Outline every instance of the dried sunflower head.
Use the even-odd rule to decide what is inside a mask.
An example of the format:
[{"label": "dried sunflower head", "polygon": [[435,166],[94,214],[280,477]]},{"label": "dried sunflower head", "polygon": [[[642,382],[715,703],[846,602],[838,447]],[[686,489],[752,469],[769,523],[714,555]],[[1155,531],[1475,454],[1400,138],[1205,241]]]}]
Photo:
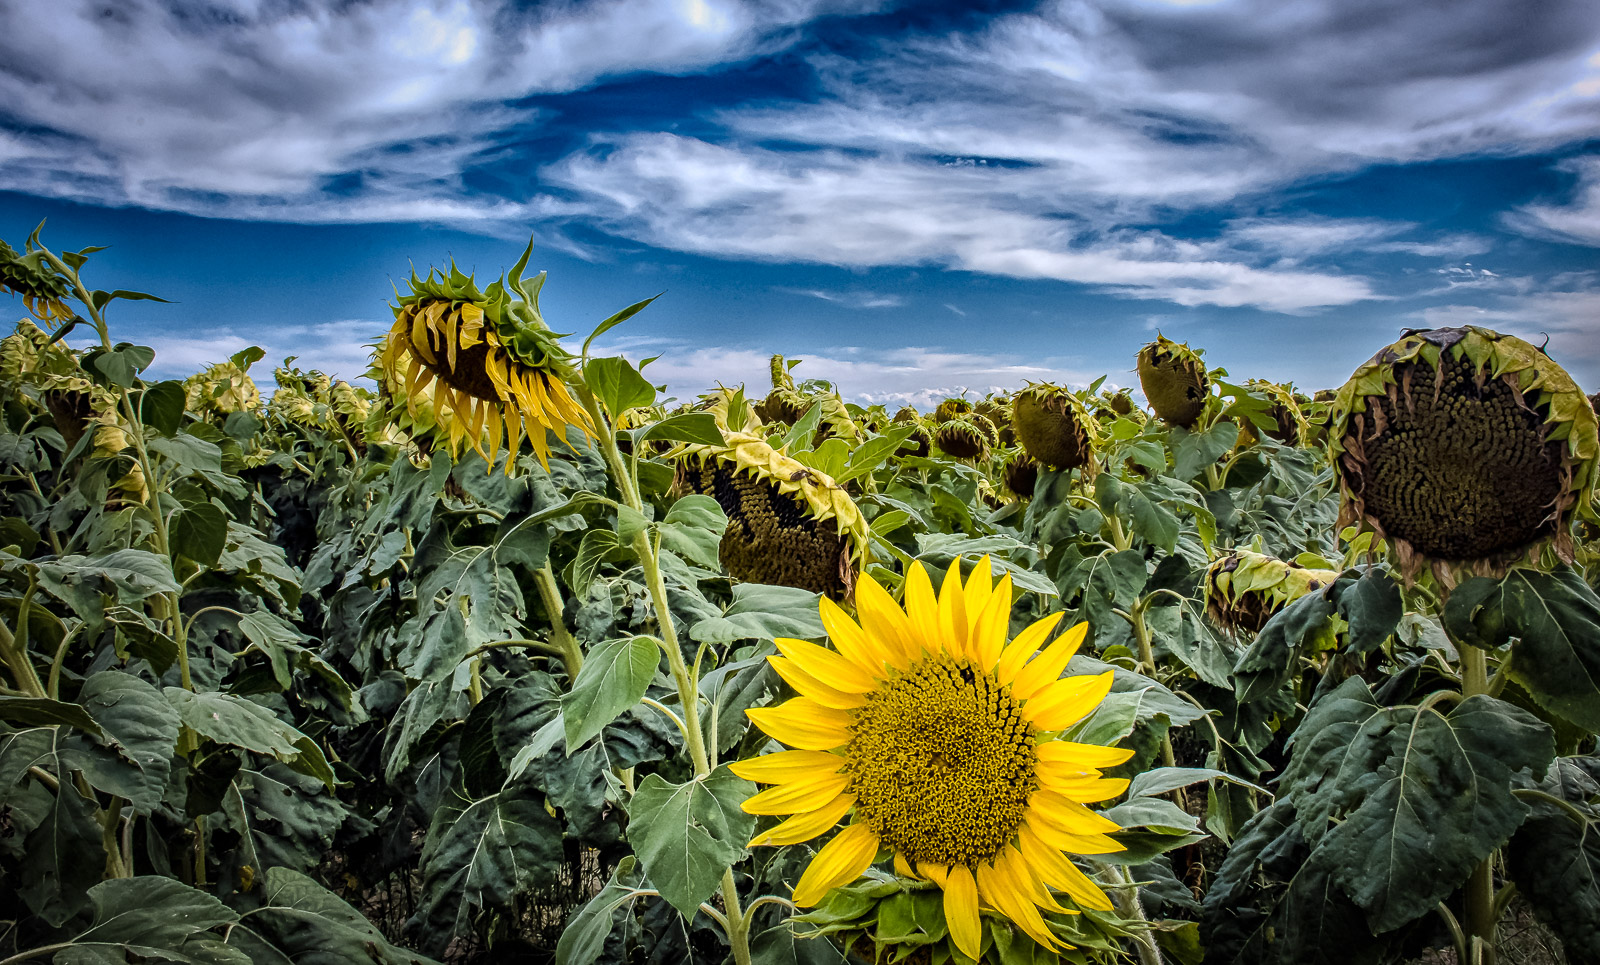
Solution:
[{"label": "dried sunflower head", "polygon": [[974,405],[969,401],[962,398],[949,398],[940,402],[936,407],[933,418],[935,422],[941,424],[965,416],[974,411]]},{"label": "dried sunflower head", "polygon": [[1272,616],[1297,599],[1331,584],[1340,574],[1335,570],[1310,569],[1260,553],[1242,549],[1233,551],[1212,562],[1206,572],[1206,611],[1215,623],[1231,631],[1259,632]]},{"label": "dried sunflower head", "polygon": [[729,432],[722,446],[689,445],[679,449],[675,488],[680,493],[697,493],[715,498],[730,521],[719,546],[719,557],[729,575],[742,581],[799,587],[840,600],[850,595],[861,566],[866,565],[867,524],[849,495],[829,477],[775,450],[756,433]]},{"label": "dried sunflower head", "polygon": [[949,455],[963,459],[978,459],[986,453],[991,443],[989,435],[970,418],[955,418],[937,425],[932,432],[933,443],[942,451]]},{"label": "dried sunflower head", "polygon": [[[509,453],[504,470],[511,473],[524,431],[536,455],[547,468],[551,448],[545,433],[552,431],[562,438],[570,425],[592,439],[596,427],[567,391],[566,379],[572,375],[572,356],[560,347],[559,336],[546,327],[537,303],[545,274],[525,281],[520,276],[531,252],[531,243],[509,274],[483,289],[453,266],[447,273],[434,270],[423,280],[411,275],[408,293],[399,298],[394,325],[377,350],[377,361],[386,391],[405,406],[416,430],[434,429],[434,439],[455,454],[464,440],[492,466],[504,437]],[[433,409],[426,428],[418,412],[428,402]]]},{"label": "dried sunflower head", "polygon": [[1001,483],[1005,490],[1022,499],[1030,499],[1035,491],[1040,465],[1025,451],[1019,451],[1004,466],[1001,473]]},{"label": "dried sunflower head", "polygon": [[920,422],[915,422],[912,431],[907,438],[896,450],[895,455],[899,457],[926,457],[930,455],[932,443],[932,433]]},{"label": "dried sunflower head", "polygon": [[1039,464],[1061,470],[1083,469],[1092,473],[1095,440],[1099,434],[1098,424],[1075,394],[1063,388],[1047,384],[1032,384],[1015,396],[1013,403],[1013,420],[1018,440],[1024,451]]},{"label": "dried sunflower head", "polygon": [[1157,340],[1147,344],[1138,352],[1137,369],[1142,388],[1156,414],[1169,424],[1186,428],[1193,425],[1203,411],[1210,387],[1204,363],[1197,351],[1159,335]]},{"label": "dried sunflower head", "polygon": [[1329,419],[1329,450],[1343,494],[1339,526],[1357,524],[1387,541],[1408,581],[1428,563],[1448,586],[1458,568],[1483,575],[1498,572],[1519,556],[1535,557],[1548,543],[1562,559],[1571,559],[1571,521],[1575,509],[1590,516],[1595,464],[1600,452],[1595,411],[1567,373],[1534,345],[1481,327],[1411,331],[1360,367],[1338,393]]},{"label": "dried sunflower head", "polygon": [[[1267,435],[1281,443],[1292,446],[1304,444],[1309,436],[1310,428],[1302,406],[1290,387],[1258,379],[1247,380],[1246,386],[1251,392],[1265,397],[1271,404],[1271,410],[1267,413],[1274,426],[1266,429]],[[1250,419],[1240,419],[1239,446],[1255,445],[1260,438],[1255,424]]]}]

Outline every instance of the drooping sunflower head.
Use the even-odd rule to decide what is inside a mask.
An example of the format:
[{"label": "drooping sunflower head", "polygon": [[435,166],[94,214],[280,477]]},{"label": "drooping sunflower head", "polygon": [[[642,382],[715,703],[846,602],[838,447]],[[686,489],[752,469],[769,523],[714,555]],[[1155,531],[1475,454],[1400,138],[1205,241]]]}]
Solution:
[{"label": "drooping sunflower head", "polygon": [[971,417],[961,417],[940,423],[932,430],[932,441],[942,451],[949,455],[962,459],[973,459],[981,457],[987,452],[990,445],[990,437]]},{"label": "drooping sunflower head", "polygon": [[433,386],[434,424],[444,429],[434,437],[455,455],[464,439],[492,466],[503,438],[508,450],[505,472],[512,472],[524,432],[539,461],[548,468],[550,430],[563,439],[570,425],[592,439],[596,430],[588,416],[569,394],[565,380],[572,372],[572,356],[561,347],[558,336],[546,326],[537,304],[545,274],[526,281],[520,276],[531,252],[531,244],[507,276],[482,289],[453,266],[447,273],[432,269],[425,280],[411,274],[408,293],[399,297],[394,325],[378,348],[377,361],[387,393],[403,403],[414,420],[425,390]]},{"label": "drooping sunflower head", "polygon": [[1475,327],[1411,332],[1360,367],[1339,391],[1329,418],[1329,450],[1343,493],[1339,526],[1358,524],[1388,541],[1407,580],[1429,563],[1442,579],[1453,580],[1457,567],[1488,575],[1522,555],[1533,557],[1548,543],[1562,559],[1571,559],[1571,522],[1575,510],[1590,515],[1595,466],[1600,450],[1595,412],[1568,374],[1538,348],[1518,338]]},{"label": "drooping sunflower head", "polygon": [[899,457],[915,456],[920,457],[927,457],[931,453],[932,441],[932,435],[925,425],[916,421],[912,426],[912,432],[896,451],[895,455]]},{"label": "drooping sunflower head", "polygon": [[211,365],[184,380],[187,410],[202,416],[211,415],[225,416],[236,412],[253,411],[261,407],[261,393],[246,368],[231,360]]},{"label": "drooping sunflower head", "polygon": [[10,292],[21,295],[29,313],[35,318],[53,327],[55,323],[68,321],[75,316],[66,303],[70,295],[67,279],[45,258],[42,249],[32,249],[20,254],[0,239],[0,293]]},{"label": "drooping sunflower head", "polygon": [[1018,439],[1024,451],[1040,464],[1061,470],[1083,469],[1092,471],[1095,441],[1099,433],[1098,425],[1075,394],[1063,388],[1048,384],[1032,384],[1014,397],[1013,419]]},{"label": "drooping sunflower head", "polygon": [[1005,490],[1021,499],[1030,499],[1035,491],[1040,465],[1025,451],[1019,451],[1002,468],[1001,483]]},{"label": "drooping sunflower head", "polygon": [[18,323],[15,333],[0,341],[0,379],[30,387],[49,412],[70,451],[86,431],[90,421],[101,413],[114,412],[117,403],[116,398],[108,388],[91,378],[81,364],[79,354],[61,342],[51,342],[51,335],[27,319]]},{"label": "drooping sunflower head", "polygon": [[920,423],[922,419],[921,413],[914,406],[906,405],[897,410],[892,419],[893,423]]},{"label": "drooping sunflower head", "polygon": [[728,574],[742,581],[799,587],[842,600],[850,594],[865,557],[868,535],[866,521],[846,492],[829,477],[777,451],[757,434],[726,432],[724,446],[686,445],[679,454],[675,488],[681,493],[697,493],[715,498],[729,520],[719,547],[719,557]]},{"label": "drooping sunflower head", "polygon": [[[1290,387],[1258,379],[1249,379],[1245,385],[1251,392],[1265,397],[1272,407],[1266,414],[1272,425],[1265,428],[1266,434],[1280,443],[1293,446],[1303,444],[1310,434],[1310,427],[1302,405]],[[1254,422],[1244,418],[1240,422],[1239,446],[1255,445],[1259,440],[1259,431]]]},{"label": "drooping sunflower head", "polygon": [[1206,606],[1208,615],[1218,625],[1235,632],[1259,632],[1272,616],[1297,599],[1327,586],[1339,577],[1339,571],[1310,568],[1250,550],[1239,549],[1232,551],[1212,562],[1206,572]]},{"label": "drooping sunflower head", "polygon": [[1062,614],[1048,616],[1007,640],[1013,588],[1009,574],[994,582],[986,556],[964,581],[958,558],[937,591],[919,562],[907,571],[903,609],[869,575],[861,577],[856,596],[859,622],[825,599],[821,616],[833,648],[791,639],[776,640],[781,656],[769,658],[776,672],[801,694],[781,705],[746,712],[766,734],[793,748],[732,765],[741,778],[776,785],[744,802],[747,812],[787,818],[757,835],[751,845],[785,845],[807,841],[849,821],[817,854],[795,887],[797,905],[814,906],[830,889],[853,882],[887,850],[899,875],[922,879],[941,889],[950,938],[963,955],[977,959],[982,946],[983,911],[1009,920],[1048,951],[1066,947],[1040,914],[1112,908],[1104,892],[1065,855],[1117,853],[1116,823],[1085,806],[1121,795],[1128,781],[1104,778],[1101,770],[1129,759],[1131,751],[1061,740],[1059,734],[1095,709],[1111,688],[1112,674],[1060,676],[1086,635],[1083,623],[1050,642]]},{"label": "drooping sunflower head", "polygon": [[1210,390],[1206,367],[1198,352],[1184,344],[1176,343],[1158,334],[1158,339],[1142,347],[1137,358],[1137,372],[1145,395],[1158,416],[1171,425],[1188,428],[1199,418]]},{"label": "drooping sunflower head", "polygon": [[936,406],[933,418],[936,423],[944,423],[964,416],[973,411],[975,406],[968,400],[963,398],[947,398]]}]

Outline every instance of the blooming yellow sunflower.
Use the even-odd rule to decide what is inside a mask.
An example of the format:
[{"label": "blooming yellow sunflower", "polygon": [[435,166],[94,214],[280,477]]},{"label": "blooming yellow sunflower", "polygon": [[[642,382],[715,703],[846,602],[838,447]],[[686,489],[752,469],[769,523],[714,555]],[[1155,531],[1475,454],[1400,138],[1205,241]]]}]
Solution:
[{"label": "blooming yellow sunflower", "polygon": [[[575,426],[592,439],[595,430],[590,418],[569,394],[563,377],[570,372],[572,356],[560,347],[559,337],[545,325],[537,305],[544,274],[524,282],[519,275],[530,254],[526,250],[509,275],[480,291],[473,279],[452,267],[448,273],[431,271],[426,279],[410,278],[410,294],[399,297],[395,323],[377,351],[377,362],[389,394],[404,401],[413,419],[429,385],[434,385],[435,424],[444,431],[446,445],[454,455],[463,438],[492,465],[503,435],[513,458],[524,431],[540,462],[548,468],[547,428],[562,436],[566,426]],[[506,472],[510,472],[515,459],[507,458]]]},{"label": "blooming yellow sunflower", "polygon": [[851,821],[817,853],[793,891],[796,905],[815,906],[830,889],[853,881],[888,850],[898,873],[931,881],[943,890],[943,909],[954,945],[975,960],[982,947],[981,909],[1006,917],[1048,950],[1070,947],[1052,934],[1040,912],[1076,913],[1056,899],[1056,891],[1083,908],[1111,910],[1111,901],[1064,853],[1103,854],[1124,850],[1108,834],[1120,826],[1085,806],[1123,794],[1129,781],[1102,777],[1101,769],[1127,761],[1132,751],[1060,740],[1060,733],[1092,711],[1110,691],[1112,674],[1060,677],[1082,642],[1088,625],[1079,624],[1045,646],[1063,614],[1051,614],[1007,641],[1012,595],[1010,575],[993,582],[986,556],[963,584],[958,561],[950,567],[937,594],[924,567],[914,562],[906,576],[904,610],[865,573],[855,587],[859,624],[825,597],[820,612],[833,649],[791,638],[774,641],[782,655],[769,658],[776,671],[801,694],[777,707],[752,709],[746,713],[766,734],[794,748],[734,764],[732,770],[745,779],[774,785],[744,802],[746,812],[790,817],[756,837],[750,845],[790,845],[818,837],[850,814]]}]

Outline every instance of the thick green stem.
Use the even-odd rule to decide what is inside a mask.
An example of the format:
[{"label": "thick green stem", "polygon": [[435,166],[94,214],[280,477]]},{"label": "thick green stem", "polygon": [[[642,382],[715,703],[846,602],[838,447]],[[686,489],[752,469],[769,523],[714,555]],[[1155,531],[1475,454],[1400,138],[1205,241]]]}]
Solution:
[{"label": "thick green stem", "polygon": [[[1140,900],[1138,890],[1129,871],[1124,866],[1101,864],[1101,868],[1108,869],[1121,887],[1112,888],[1112,899],[1122,917],[1141,923],[1149,923]],[[1134,940],[1141,965],[1164,965],[1162,956],[1152,931],[1145,927]]]},{"label": "thick green stem", "polygon": [[534,571],[535,581],[551,627],[551,641],[559,651],[566,666],[569,678],[575,680],[583,664],[583,655],[580,645],[564,625],[562,596],[548,558],[541,567]]},{"label": "thick green stem", "polygon": [[122,798],[113,795],[107,809],[101,814],[102,834],[102,845],[106,858],[106,876],[110,878],[127,878],[132,877],[131,869],[125,863],[119,840],[119,828],[122,822],[121,811],[124,802]]},{"label": "thick green stem", "polygon": [[[698,681],[685,662],[673,622],[656,550],[646,528],[635,534],[631,546],[643,570],[659,626],[661,647],[679,695],[687,748],[697,779],[709,775],[715,766],[707,753],[698,708]],[[580,379],[573,378],[573,388],[594,425],[602,455],[625,504],[642,514],[643,505],[635,478],[629,471],[616,444],[615,432],[594,395]],[[744,920],[733,874],[730,868],[723,875],[722,892],[728,919],[728,939],[736,965],[751,965],[748,937],[748,922]]]},{"label": "thick green stem", "polygon": [[[1496,853],[1491,853],[1473,872],[1465,887],[1465,929],[1472,948],[1472,958],[1486,965],[1494,965],[1496,920],[1494,905],[1493,865]],[[1458,645],[1461,653],[1462,693],[1465,698],[1488,693],[1487,657],[1484,651],[1471,645]]]},{"label": "thick green stem", "polygon": [[[1149,600],[1143,599],[1133,606],[1131,612],[1117,610],[1116,612],[1128,621],[1133,631],[1138,646],[1140,672],[1155,680],[1157,670],[1153,649],[1152,638],[1145,619],[1145,615]],[[1172,745],[1170,731],[1163,734],[1162,743],[1163,762],[1165,766],[1172,767],[1176,765],[1175,753]]]},{"label": "thick green stem", "polygon": [[17,622],[17,631],[15,635],[4,624],[0,622],[0,653],[19,689],[31,697],[46,697],[46,692],[32,664],[27,651],[27,617],[36,585],[30,583],[30,588],[21,602]]}]

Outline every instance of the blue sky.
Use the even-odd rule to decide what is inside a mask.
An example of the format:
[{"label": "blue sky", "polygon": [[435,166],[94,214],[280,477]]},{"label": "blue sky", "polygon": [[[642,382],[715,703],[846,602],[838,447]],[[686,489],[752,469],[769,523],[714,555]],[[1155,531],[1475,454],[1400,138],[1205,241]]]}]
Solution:
[{"label": "blue sky", "polygon": [[91,266],[93,284],[151,290],[177,303],[118,305],[116,335],[156,346],[160,368],[175,375],[254,343],[350,378],[388,322],[392,280],[448,258],[492,276],[535,237],[534,265],[551,270],[543,305],[556,330],[579,332],[631,301],[667,293],[609,341],[686,396],[717,381],[762,383],[769,352],[806,358],[800,374],[837,380],[848,398],[897,404],[1042,380],[1131,382],[1132,353],[1157,330],[1200,347],[1234,374],[1331,387],[1404,328],[1475,322],[1543,341],[1588,389],[1600,388],[1600,15],[1592,0],[1083,0],[949,4],[884,0],[601,0],[512,4],[485,0],[12,0],[0,6],[0,236],[17,244],[41,218],[54,247],[112,244]]}]

